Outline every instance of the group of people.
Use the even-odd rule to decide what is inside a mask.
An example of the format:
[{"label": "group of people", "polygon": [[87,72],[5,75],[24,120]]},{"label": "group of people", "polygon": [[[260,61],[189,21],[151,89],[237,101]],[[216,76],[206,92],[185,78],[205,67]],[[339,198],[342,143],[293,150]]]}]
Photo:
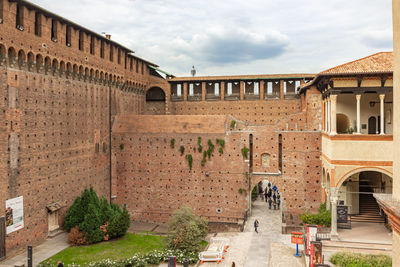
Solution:
[{"label": "group of people", "polygon": [[280,202],[281,204],[280,196],[278,188],[274,184],[272,187],[271,183],[268,183],[268,186],[264,189],[263,190],[262,185],[261,181],[258,185],[258,190],[261,200],[264,201],[264,198],[267,203],[268,203],[269,207],[269,209],[271,209],[273,204],[274,210],[278,209],[279,211],[280,207]]}]

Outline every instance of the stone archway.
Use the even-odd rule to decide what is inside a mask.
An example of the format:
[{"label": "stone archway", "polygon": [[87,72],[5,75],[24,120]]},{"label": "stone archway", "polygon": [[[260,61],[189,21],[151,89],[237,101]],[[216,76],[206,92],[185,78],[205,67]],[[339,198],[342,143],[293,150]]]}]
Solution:
[{"label": "stone archway", "polygon": [[164,91],[159,87],[151,87],[146,93],[146,105],[145,114],[148,115],[163,115],[166,113],[165,110],[165,105],[166,95]]}]

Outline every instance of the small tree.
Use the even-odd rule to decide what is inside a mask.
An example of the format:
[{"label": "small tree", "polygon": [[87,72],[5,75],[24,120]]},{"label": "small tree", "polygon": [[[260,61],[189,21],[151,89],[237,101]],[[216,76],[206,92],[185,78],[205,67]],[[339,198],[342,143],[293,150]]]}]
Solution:
[{"label": "small tree", "polygon": [[207,235],[208,231],[208,222],[204,219],[198,216],[196,216],[191,208],[184,205],[183,207],[175,211],[168,224],[168,236],[167,240],[169,248],[174,249],[179,249],[191,252],[198,252],[201,248],[201,243]]},{"label": "small tree", "polygon": [[106,229],[107,229],[107,233],[109,234],[110,238],[115,238],[120,237],[124,235],[128,229],[130,225],[130,217],[125,205],[123,211],[118,214],[118,215],[113,217],[110,221],[109,224]]}]

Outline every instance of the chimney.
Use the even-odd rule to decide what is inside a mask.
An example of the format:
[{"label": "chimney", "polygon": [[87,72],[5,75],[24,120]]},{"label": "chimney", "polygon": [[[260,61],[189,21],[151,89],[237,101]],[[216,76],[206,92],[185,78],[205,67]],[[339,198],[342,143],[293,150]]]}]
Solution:
[{"label": "chimney", "polygon": [[107,34],[105,35],[106,39],[111,40],[111,35],[109,34]]}]

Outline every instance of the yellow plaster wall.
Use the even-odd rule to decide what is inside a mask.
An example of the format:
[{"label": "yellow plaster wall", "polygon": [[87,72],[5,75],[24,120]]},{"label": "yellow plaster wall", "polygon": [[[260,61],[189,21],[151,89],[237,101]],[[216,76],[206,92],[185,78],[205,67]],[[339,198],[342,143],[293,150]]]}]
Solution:
[{"label": "yellow plaster wall", "polygon": [[358,86],[358,82],[357,79],[343,80],[337,79],[333,79],[333,86],[336,87],[356,87]]}]

